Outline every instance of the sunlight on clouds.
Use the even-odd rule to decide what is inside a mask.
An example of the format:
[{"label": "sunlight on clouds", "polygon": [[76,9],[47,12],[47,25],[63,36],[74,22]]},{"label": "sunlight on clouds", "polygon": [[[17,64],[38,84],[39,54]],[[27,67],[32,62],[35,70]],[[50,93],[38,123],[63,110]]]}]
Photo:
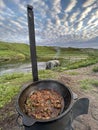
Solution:
[{"label": "sunlight on clouds", "polygon": [[82,42],[89,40],[98,37],[98,0],[87,0],[83,1],[79,0],[32,0],[25,1],[27,0],[14,0],[9,3],[9,2],[5,0],[1,0],[0,3],[0,22],[1,26],[0,30],[1,34],[1,40],[21,42],[29,42],[28,34],[28,30],[27,9],[27,4],[29,4],[33,6],[34,15],[35,31],[35,36],[37,44],[47,45],[70,46],[68,45],[74,46],[75,42],[81,41]]},{"label": "sunlight on clouds", "polygon": [[60,1],[62,0],[54,0],[52,4],[52,9],[54,14],[55,12],[57,14],[61,12],[61,8]]},{"label": "sunlight on clouds", "polygon": [[97,11],[93,13],[87,23],[87,25],[91,26],[89,27],[92,28],[95,26],[98,26],[98,11]]},{"label": "sunlight on clouds", "polygon": [[61,25],[61,22],[58,16],[56,16],[56,25],[59,26]]},{"label": "sunlight on clouds", "polygon": [[84,9],[85,8],[93,4],[95,4],[93,3],[97,0],[86,0],[86,1],[83,5]]},{"label": "sunlight on clouds", "polygon": [[52,24],[51,19],[48,18],[47,21],[47,25],[46,26],[47,28],[45,29],[50,28],[53,26],[53,22]]},{"label": "sunlight on clouds", "polygon": [[74,7],[76,6],[77,2],[77,0],[70,0],[70,2],[67,8],[66,10],[65,8],[65,12],[71,12]]},{"label": "sunlight on clouds", "polygon": [[77,29],[78,32],[80,29],[80,32],[83,26],[83,21],[82,21],[78,24]]},{"label": "sunlight on clouds", "polygon": [[94,14],[89,20],[87,24],[90,25],[88,24],[92,24],[93,21],[97,19],[98,19],[98,15],[97,18]]},{"label": "sunlight on clouds", "polygon": [[62,0],[55,0],[51,2],[51,11],[50,8],[48,10],[49,14],[51,18],[52,19],[56,19],[54,18],[59,16],[57,15],[61,12],[61,8],[60,1]]},{"label": "sunlight on clouds", "polygon": [[96,20],[93,24],[93,25],[98,27],[98,20]]},{"label": "sunlight on clouds", "polygon": [[90,13],[93,8],[92,6],[87,8],[86,8],[82,13],[79,20],[80,21],[87,17],[88,13]]},{"label": "sunlight on clouds", "polygon": [[6,7],[6,6],[3,0],[0,0],[0,8],[2,9]]},{"label": "sunlight on clouds", "polygon": [[98,19],[98,9],[95,13],[95,14]]},{"label": "sunlight on clouds", "polygon": [[75,20],[76,21],[78,14],[79,16],[80,11],[78,9],[77,11],[73,13],[70,17],[70,21],[72,24]]}]

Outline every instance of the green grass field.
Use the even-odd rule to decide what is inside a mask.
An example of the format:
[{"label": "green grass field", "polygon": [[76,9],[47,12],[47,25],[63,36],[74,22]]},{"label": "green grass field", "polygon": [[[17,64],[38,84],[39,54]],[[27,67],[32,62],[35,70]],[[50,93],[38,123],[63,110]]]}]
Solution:
[{"label": "green grass field", "polygon": [[4,63],[15,62],[19,61],[17,62],[22,61],[29,59],[30,56],[29,49],[28,45],[25,44],[11,43],[0,42],[0,63]]},{"label": "green grass field", "polygon": [[[27,83],[32,81],[33,83],[32,74],[30,73],[25,74],[23,73],[15,73],[11,74],[6,74],[2,76],[0,76],[0,108],[2,108],[6,103],[10,102],[13,97],[18,93],[19,93],[20,90],[23,85]],[[57,79],[58,75],[57,71],[55,74],[52,70],[40,70],[39,73],[39,79]]]},{"label": "green grass field", "polygon": [[[98,50],[96,49],[86,49],[68,48],[49,47],[43,46],[37,46],[37,60],[40,61],[46,61],[54,59],[56,59],[60,60],[61,64],[60,66],[52,70],[43,70],[39,71],[39,79],[49,79],[49,78],[53,79],[57,79],[60,71],[64,71],[70,69],[74,69],[87,66],[98,63]],[[13,97],[18,93],[20,89],[23,85],[24,84],[29,81],[32,80],[32,74],[30,73],[26,74],[22,73],[15,73],[13,74],[8,74],[1,76],[0,77],[0,108],[4,106],[6,103],[10,102]],[[30,60],[30,54],[29,45],[16,43],[10,43],[0,42],[0,64],[3,64],[15,62],[19,62],[27,60],[27,61]],[[91,81],[87,81],[89,80],[81,82],[81,87],[84,89],[88,89],[89,84],[93,84],[97,86],[98,86],[98,82],[96,81],[89,82]],[[94,72],[98,72],[98,66],[95,66],[92,71]],[[79,73],[73,72],[75,73],[70,73],[71,75],[75,75]],[[86,82],[85,84],[83,83]]]},{"label": "green grass field", "polygon": [[[58,70],[61,70],[61,68],[66,69],[73,69],[94,64],[97,62],[98,62],[98,50],[96,49],[88,49],[70,48],[72,47],[67,48],[53,47],[41,46],[37,46],[37,60],[40,61],[46,61],[54,59],[56,59],[60,60],[61,64],[61,67],[58,68]],[[4,63],[17,62],[26,61],[30,60],[30,50],[29,45],[25,44],[15,43],[10,43],[0,42],[0,64]]]}]

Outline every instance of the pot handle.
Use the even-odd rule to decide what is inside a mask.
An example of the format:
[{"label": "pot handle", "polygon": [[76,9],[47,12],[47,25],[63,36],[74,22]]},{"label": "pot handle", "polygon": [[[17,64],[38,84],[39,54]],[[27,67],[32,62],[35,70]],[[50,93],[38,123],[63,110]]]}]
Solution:
[{"label": "pot handle", "polygon": [[23,120],[23,125],[28,126],[32,126],[36,121],[32,116],[32,118],[25,115],[24,117],[23,115],[23,119],[22,122]]},{"label": "pot handle", "polygon": [[72,121],[77,117],[83,114],[87,114],[88,113],[89,103],[89,99],[87,98],[81,98],[77,100],[74,104],[72,108]]}]

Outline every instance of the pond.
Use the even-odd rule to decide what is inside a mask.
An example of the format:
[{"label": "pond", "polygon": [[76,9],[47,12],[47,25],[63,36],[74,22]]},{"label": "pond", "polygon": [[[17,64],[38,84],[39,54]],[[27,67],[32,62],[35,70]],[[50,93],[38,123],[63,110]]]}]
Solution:
[{"label": "pond", "polygon": [[[0,68],[0,76],[4,74],[8,74],[16,72],[14,73],[20,73],[18,72],[22,73],[21,72],[25,73],[32,72],[31,63],[30,62],[28,63],[21,63],[11,64],[1,65]],[[44,62],[38,62],[37,66],[38,64],[38,70],[44,70],[46,67],[46,63]]]}]

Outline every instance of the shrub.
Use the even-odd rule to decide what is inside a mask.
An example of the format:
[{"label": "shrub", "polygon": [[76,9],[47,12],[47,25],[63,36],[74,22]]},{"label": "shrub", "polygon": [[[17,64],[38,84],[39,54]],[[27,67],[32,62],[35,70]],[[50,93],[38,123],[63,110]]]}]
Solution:
[{"label": "shrub", "polygon": [[93,68],[93,72],[98,72],[98,66],[96,66]]}]

